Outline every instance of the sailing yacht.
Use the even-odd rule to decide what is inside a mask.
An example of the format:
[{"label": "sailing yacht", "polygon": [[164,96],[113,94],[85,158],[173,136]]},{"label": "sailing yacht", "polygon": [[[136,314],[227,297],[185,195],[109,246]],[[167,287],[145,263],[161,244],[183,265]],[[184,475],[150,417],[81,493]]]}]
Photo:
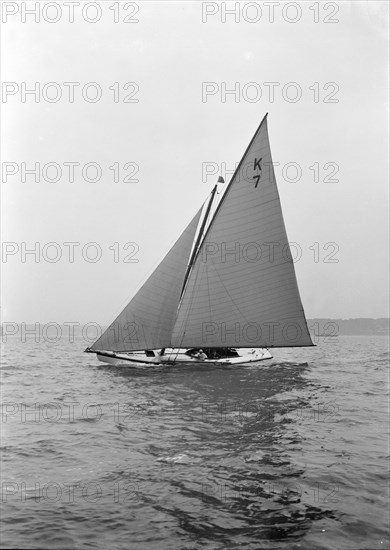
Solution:
[{"label": "sailing yacht", "polygon": [[86,352],[95,354],[100,361],[117,366],[189,364],[241,364],[258,363],[272,358],[269,348],[313,346],[298,289],[293,260],[290,251],[271,157],[266,114],[250,142],[230,181],[216,201],[218,183],[207,199],[158,266],[118,316]]}]

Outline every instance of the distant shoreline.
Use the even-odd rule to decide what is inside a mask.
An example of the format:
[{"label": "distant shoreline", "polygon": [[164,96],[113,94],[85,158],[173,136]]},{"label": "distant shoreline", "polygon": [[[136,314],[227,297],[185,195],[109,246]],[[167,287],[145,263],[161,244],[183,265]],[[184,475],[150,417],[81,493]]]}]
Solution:
[{"label": "distant shoreline", "polygon": [[375,319],[371,318],[334,319],[328,318],[313,318],[307,320],[308,324],[309,330],[314,332],[321,337],[328,337],[340,335],[353,335],[357,336],[362,335],[379,335],[388,336],[390,329],[390,318],[379,318]]}]

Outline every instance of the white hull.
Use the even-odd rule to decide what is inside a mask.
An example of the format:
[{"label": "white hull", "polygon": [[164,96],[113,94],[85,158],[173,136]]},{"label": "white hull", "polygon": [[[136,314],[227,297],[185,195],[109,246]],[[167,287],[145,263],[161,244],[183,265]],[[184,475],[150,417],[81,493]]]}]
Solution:
[{"label": "white hull", "polygon": [[252,349],[246,349],[236,350],[239,356],[229,357],[224,357],[216,359],[207,359],[203,360],[187,355],[184,350],[166,350],[165,354],[161,356],[156,351],[154,356],[148,356],[143,352],[136,352],[122,353],[101,351],[96,353],[97,359],[100,361],[113,366],[126,367],[137,367],[158,365],[165,366],[178,364],[187,365],[233,365],[255,363],[269,359],[273,357],[267,349],[261,348],[254,348]]}]

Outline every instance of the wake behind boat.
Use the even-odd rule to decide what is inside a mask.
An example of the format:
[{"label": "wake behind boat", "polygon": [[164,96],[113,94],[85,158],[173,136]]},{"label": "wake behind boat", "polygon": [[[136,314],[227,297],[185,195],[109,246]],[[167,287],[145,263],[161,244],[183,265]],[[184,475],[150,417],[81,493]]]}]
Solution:
[{"label": "wake behind boat", "polygon": [[286,233],[272,161],[265,115],[219,201],[215,199],[218,184],[168,253],[124,309],[92,346],[84,351],[96,354],[98,359],[112,365],[219,364],[239,364],[256,363],[273,357],[267,348],[313,346],[297,286],[294,265]]}]

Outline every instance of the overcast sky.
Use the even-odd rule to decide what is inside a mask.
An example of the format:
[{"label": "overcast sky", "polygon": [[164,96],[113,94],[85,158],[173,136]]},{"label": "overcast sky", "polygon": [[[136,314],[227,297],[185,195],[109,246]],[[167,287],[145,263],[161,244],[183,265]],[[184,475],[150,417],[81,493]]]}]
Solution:
[{"label": "overcast sky", "polygon": [[[295,264],[301,295],[307,317],[379,317],[388,315],[388,197],[387,2],[333,2],[327,3],[275,4],[273,17],[265,3],[242,2],[236,14],[223,13],[235,3],[163,2],[119,3],[109,2],[74,4],[73,24],[69,5],[41,2],[38,15],[26,13],[35,3],[3,2],[3,186],[3,291],[3,321],[28,322],[110,322],[168,250],[210,192],[218,176],[238,162],[264,114],[268,112],[269,133],[278,186],[289,240],[296,243],[301,257]],[[38,181],[23,170],[39,163]],[[102,177],[94,183],[96,164],[81,170],[88,163],[98,163]],[[23,93],[39,82],[37,96]],[[23,253],[39,243],[36,256]],[[70,163],[74,163],[74,181],[69,181]],[[99,262],[92,261],[97,252],[102,253]]]}]

